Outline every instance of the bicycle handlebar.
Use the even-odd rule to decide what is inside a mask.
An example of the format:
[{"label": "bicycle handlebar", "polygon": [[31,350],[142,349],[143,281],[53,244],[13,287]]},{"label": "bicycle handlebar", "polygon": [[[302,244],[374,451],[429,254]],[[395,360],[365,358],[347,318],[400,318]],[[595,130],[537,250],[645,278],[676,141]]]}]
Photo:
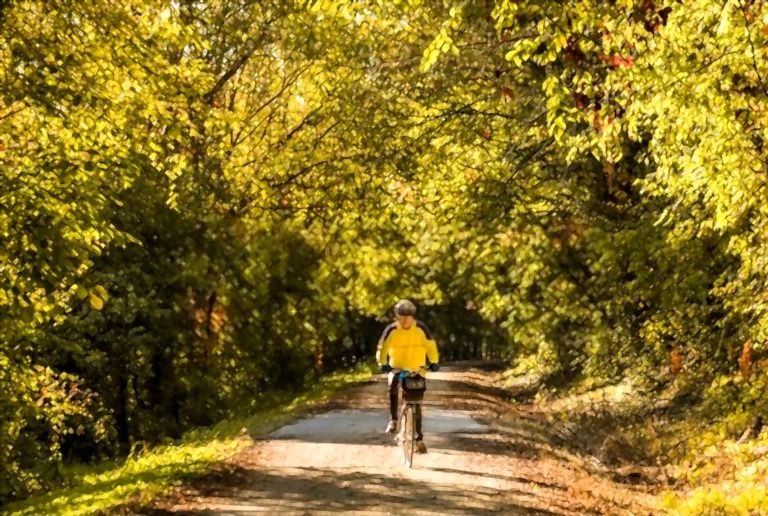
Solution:
[{"label": "bicycle handlebar", "polygon": [[407,369],[397,368],[393,368],[388,364],[383,364],[379,367],[381,371],[386,373],[393,372],[398,372],[398,374],[409,373],[415,373],[420,374],[421,371],[430,371],[434,372],[439,370],[440,366],[437,364],[431,364],[428,366],[425,365],[418,368],[418,370],[412,371]]}]

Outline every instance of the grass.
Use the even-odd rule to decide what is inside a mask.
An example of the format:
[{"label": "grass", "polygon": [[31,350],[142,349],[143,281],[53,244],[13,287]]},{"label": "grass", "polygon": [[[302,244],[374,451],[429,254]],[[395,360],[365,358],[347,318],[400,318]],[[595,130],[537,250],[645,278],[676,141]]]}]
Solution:
[{"label": "grass", "polygon": [[356,370],[333,374],[323,378],[310,389],[299,395],[286,393],[278,395],[263,409],[246,417],[227,420],[209,428],[192,430],[176,443],[157,447],[118,463],[89,466],[69,466],[64,474],[67,487],[11,504],[3,509],[3,514],[16,515],[81,515],[108,512],[121,506],[145,504],[167,491],[207,472],[211,466],[234,455],[252,442],[252,437],[265,434],[283,425],[300,412],[327,400],[343,387],[370,377],[372,371],[366,367]]},{"label": "grass", "polygon": [[688,516],[707,514],[750,516],[760,514],[768,514],[768,442],[768,431],[761,432],[756,438],[741,442],[733,438],[723,437],[722,424],[713,424],[698,435],[697,444],[676,467],[679,472],[677,476],[683,480],[685,487],[665,492],[662,496],[663,505],[673,514]]},{"label": "grass", "polygon": [[[768,427],[740,443],[738,438],[753,421],[754,413],[736,404],[744,388],[750,386],[764,392],[760,378],[743,381],[737,373],[715,377],[712,388],[699,398],[685,396],[691,381],[701,381],[697,377],[680,374],[664,391],[648,396],[640,381],[628,379],[606,385],[579,380],[557,391],[542,389],[536,375],[541,373],[530,366],[508,370],[503,376],[509,388],[536,386],[537,396],[531,401],[554,417],[552,426],[564,430],[569,442],[577,444],[580,452],[594,455],[607,465],[650,465],[649,472],[659,472],[649,479],[656,495],[654,513],[681,516],[716,515],[750,516],[768,513]],[[730,392],[721,388],[725,379],[735,386]]]}]

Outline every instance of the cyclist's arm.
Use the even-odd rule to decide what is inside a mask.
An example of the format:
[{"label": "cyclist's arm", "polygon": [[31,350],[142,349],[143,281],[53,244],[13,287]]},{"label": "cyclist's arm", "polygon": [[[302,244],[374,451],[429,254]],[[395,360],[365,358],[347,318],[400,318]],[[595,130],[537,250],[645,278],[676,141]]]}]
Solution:
[{"label": "cyclist's arm", "polygon": [[418,326],[422,331],[424,335],[423,345],[425,349],[425,353],[429,364],[437,364],[439,361],[439,356],[437,348],[436,342],[433,338],[427,326],[423,322],[419,321]]},{"label": "cyclist's arm", "polygon": [[394,328],[394,325],[388,325],[384,330],[379,340],[377,348],[376,359],[377,363],[380,365],[388,363],[388,359],[390,339],[392,332]]},{"label": "cyclist's arm", "polygon": [[439,357],[436,342],[430,338],[425,341],[425,346],[427,358],[430,364],[439,364]]}]

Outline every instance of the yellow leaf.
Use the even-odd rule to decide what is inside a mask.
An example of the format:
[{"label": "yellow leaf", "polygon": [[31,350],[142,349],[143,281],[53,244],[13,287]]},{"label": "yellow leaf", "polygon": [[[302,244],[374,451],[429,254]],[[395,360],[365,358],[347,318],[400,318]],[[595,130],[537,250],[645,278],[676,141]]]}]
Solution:
[{"label": "yellow leaf", "polygon": [[96,295],[105,300],[109,297],[107,290],[102,286],[98,285],[93,289]]},{"label": "yellow leaf", "polygon": [[89,297],[90,304],[93,309],[96,310],[100,310],[103,308],[105,300],[101,298],[92,292]]}]

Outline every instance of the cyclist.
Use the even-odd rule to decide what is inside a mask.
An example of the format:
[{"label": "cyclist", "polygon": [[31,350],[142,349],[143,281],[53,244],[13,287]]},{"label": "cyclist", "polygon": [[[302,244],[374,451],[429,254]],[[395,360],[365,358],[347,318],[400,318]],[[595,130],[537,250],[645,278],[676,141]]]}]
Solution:
[{"label": "cyclist", "polygon": [[[385,430],[388,433],[394,433],[397,425],[397,415],[399,391],[399,379],[393,369],[406,369],[412,371],[416,371],[428,365],[430,370],[437,371],[438,355],[437,347],[425,323],[415,319],[416,305],[406,298],[397,302],[394,308],[396,320],[385,328],[379,341],[376,359],[382,370],[389,373],[388,378],[388,389],[390,401],[390,411],[391,419]],[[416,428],[416,453],[426,453],[427,449],[423,442],[421,405],[417,405],[415,418]]]}]

